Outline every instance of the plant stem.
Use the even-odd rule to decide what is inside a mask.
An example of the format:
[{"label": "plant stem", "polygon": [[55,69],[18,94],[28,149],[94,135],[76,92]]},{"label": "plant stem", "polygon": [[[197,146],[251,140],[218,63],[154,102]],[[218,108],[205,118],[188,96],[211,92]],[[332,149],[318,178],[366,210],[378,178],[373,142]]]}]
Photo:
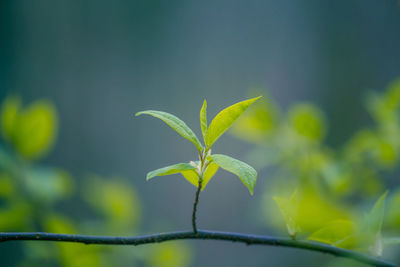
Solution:
[{"label": "plant stem", "polygon": [[189,231],[182,231],[130,237],[104,236],[75,235],[67,234],[61,234],[34,232],[16,233],[0,233],[0,242],[29,240],[40,241],[72,242],[77,243],[105,245],[134,245],[134,246],[153,243],[157,243],[174,240],[193,239],[219,240],[244,243],[248,245],[266,245],[288,247],[303,249],[312,251],[316,251],[350,259],[373,266],[391,267],[395,267],[396,265],[387,261],[357,252],[336,247],[323,243],[308,241],[293,240],[289,238],[283,238],[246,234],[225,232],[215,231],[197,230],[197,232]]},{"label": "plant stem", "polygon": [[199,200],[199,196],[201,191],[202,183],[202,177],[199,177],[199,182],[195,197],[195,199],[193,207],[192,219],[192,223],[193,233],[196,234],[198,233],[196,222],[196,217],[197,207]]}]

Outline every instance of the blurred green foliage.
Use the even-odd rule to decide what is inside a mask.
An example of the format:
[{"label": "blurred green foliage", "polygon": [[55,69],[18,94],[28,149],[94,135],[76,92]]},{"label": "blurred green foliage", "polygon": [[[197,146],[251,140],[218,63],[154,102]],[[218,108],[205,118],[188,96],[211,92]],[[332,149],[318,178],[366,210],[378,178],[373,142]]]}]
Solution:
[{"label": "blurred green foliage", "polygon": [[21,98],[14,96],[6,99],[2,105],[1,116],[2,133],[5,140],[9,141],[22,157],[30,160],[37,159],[45,155],[50,150],[54,143],[58,127],[57,114],[54,106],[49,102],[44,100],[35,102],[31,105],[23,109],[21,106]]},{"label": "blurred green foliage", "polygon": [[[346,142],[341,146],[331,147],[326,144],[325,139],[328,133],[327,120],[323,112],[317,107],[310,103],[293,104],[286,113],[267,95],[239,119],[231,132],[234,136],[255,144],[255,148],[248,153],[247,160],[259,169],[266,168],[269,172],[268,182],[264,194],[262,209],[268,224],[278,230],[287,230],[292,238],[307,238],[341,247],[349,248],[371,253],[375,255],[381,255],[384,248],[388,248],[387,253],[393,256],[399,251],[388,246],[400,243],[396,237],[400,236],[400,183],[389,179],[390,174],[396,171],[399,162],[400,142],[400,79],[390,84],[384,93],[370,93],[365,99],[367,109],[372,119],[371,125],[358,131]],[[387,188],[392,189],[389,194],[383,193]],[[386,209],[384,204],[387,197]]]},{"label": "blurred green foliage", "polygon": [[[400,79],[390,84],[386,91],[380,94],[370,93],[366,98],[366,107],[372,119],[371,125],[358,131],[342,146],[329,147],[324,140],[329,133],[327,119],[322,111],[311,103],[294,104],[286,113],[269,97],[265,96],[233,125],[232,134],[256,145],[248,154],[248,161],[259,169],[267,168],[270,174],[262,199],[262,207],[267,223],[279,231],[286,231],[292,239],[306,238],[340,247],[357,250],[379,256],[386,253],[394,257],[398,254],[398,249],[392,246],[400,243],[400,185],[389,177],[396,171],[400,158]],[[104,178],[94,174],[84,175],[78,180],[61,167],[43,165],[38,161],[48,155],[55,143],[58,129],[58,117],[56,109],[49,101],[39,100],[24,108],[21,98],[11,95],[0,105],[0,120],[2,140],[0,144],[0,231],[46,231],[50,232],[113,235],[133,235],[140,232],[141,210],[140,199],[136,190],[121,177]],[[133,250],[117,247],[86,246],[78,244],[37,242],[33,243],[20,243],[22,254],[13,264],[19,266],[109,266],[117,262],[123,265],[136,266],[189,266],[192,256],[191,248],[181,242],[152,245]],[[202,132],[207,138],[206,103],[204,103],[201,114]],[[79,212],[75,213],[62,208],[67,203],[80,206]],[[192,171],[183,172],[186,179],[197,186],[197,177],[191,177]],[[210,173],[205,176],[207,182],[219,167],[210,164]],[[335,261],[329,266],[344,266],[341,261]]]},{"label": "blurred green foliage", "polygon": [[190,262],[191,254],[190,249],[181,242],[175,242],[171,244],[161,243],[163,244],[158,244],[154,246],[155,251],[154,256],[149,257],[149,263],[151,266],[158,267],[181,266],[188,266]]},{"label": "blurred green foliage", "polygon": [[[111,235],[136,235],[140,230],[141,209],[140,200],[135,188],[122,178],[116,177],[104,178],[94,174],[81,176],[78,182],[69,172],[58,167],[49,166],[39,163],[40,159],[48,155],[55,143],[58,129],[58,117],[56,109],[52,103],[46,100],[38,100],[26,107],[23,107],[21,97],[11,96],[4,100],[0,107],[0,120],[2,140],[0,144],[0,231],[40,231],[60,233],[71,233]],[[7,266],[79,266],[90,267],[119,265],[138,266],[189,266],[191,251],[187,245],[170,243],[155,247],[150,246],[138,249],[130,250],[117,247],[90,246],[79,244],[40,242],[30,243],[20,243],[22,254]],[[75,214],[62,207],[80,205]],[[160,265],[160,260],[165,265]]]}]

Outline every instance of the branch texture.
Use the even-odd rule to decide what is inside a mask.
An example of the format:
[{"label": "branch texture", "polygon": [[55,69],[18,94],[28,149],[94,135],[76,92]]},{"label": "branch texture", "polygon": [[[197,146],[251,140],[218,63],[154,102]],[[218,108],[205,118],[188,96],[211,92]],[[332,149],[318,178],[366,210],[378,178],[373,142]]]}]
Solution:
[{"label": "branch texture", "polygon": [[181,231],[129,237],[100,236],[61,234],[37,232],[7,233],[0,233],[0,242],[29,240],[44,241],[70,242],[87,244],[110,245],[131,245],[135,246],[144,244],[157,243],[174,240],[192,239],[217,240],[229,241],[243,243],[247,245],[266,245],[288,247],[296,248],[320,252],[351,259],[373,266],[395,267],[395,264],[367,255],[353,251],[339,248],[329,245],[321,243],[308,241],[298,241],[286,238],[281,238],[266,236],[245,234],[226,232],[201,230],[197,230],[197,234],[192,231]]}]

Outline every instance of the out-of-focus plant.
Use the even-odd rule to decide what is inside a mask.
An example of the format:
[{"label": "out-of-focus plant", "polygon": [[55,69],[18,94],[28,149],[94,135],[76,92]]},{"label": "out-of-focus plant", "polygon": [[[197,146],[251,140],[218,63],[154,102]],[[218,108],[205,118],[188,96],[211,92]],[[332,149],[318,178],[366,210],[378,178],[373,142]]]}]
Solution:
[{"label": "out-of-focus plant", "polygon": [[[284,114],[275,102],[267,96],[254,105],[253,109],[242,116],[234,126],[231,132],[236,137],[256,144],[255,148],[249,152],[247,160],[260,169],[266,168],[269,172],[268,183],[262,205],[268,223],[280,230],[285,224],[290,236],[294,239],[299,234],[303,237],[341,247],[370,252],[375,255],[381,255],[384,247],[388,247],[399,243],[400,229],[400,198],[399,189],[391,189],[398,185],[384,176],[394,170],[399,163],[400,141],[400,80],[395,80],[383,94],[371,93],[366,99],[367,108],[373,119],[372,125],[355,133],[342,147],[331,147],[323,143],[328,132],[326,117],[322,111],[311,103],[295,104]],[[382,193],[386,188],[391,188],[390,194]],[[385,198],[388,203],[384,220]],[[372,202],[378,198],[381,195],[371,210]]]},{"label": "out-of-focus plant", "polygon": [[[84,175],[79,186],[75,186],[75,181],[69,173],[61,168],[44,165],[39,162],[51,151],[55,143],[58,130],[58,117],[56,109],[52,103],[46,100],[39,100],[26,107],[22,105],[21,99],[16,96],[10,96],[4,100],[0,107],[0,120],[2,141],[0,145],[0,232],[39,231],[74,234],[78,233],[105,234],[136,234],[140,226],[140,201],[135,189],[122,178],[105,179],[95,175]],[[108,247],[107,248],[64,243],[28,243],[21,244],[22,253],[14,264],[18,266],[83,266],[87,267],[108,266],[117,263],[132,266],[147,263],[151,266],[150,258],[165,258],[167,264],[172,262],[174,266],[187,266],[190,259],[190,248],[186,246],[173,245],[167,244],[161,247],[155,248],[149,247],[140,251],[140,253],[152,256],[146,259],[135,252]],[[68,205],[68,201],[77,206],[76,201],[80,201],[79,208],[75,214],[59,207]],[[185,259],[180,256],[181,252],[187,253]]]}]

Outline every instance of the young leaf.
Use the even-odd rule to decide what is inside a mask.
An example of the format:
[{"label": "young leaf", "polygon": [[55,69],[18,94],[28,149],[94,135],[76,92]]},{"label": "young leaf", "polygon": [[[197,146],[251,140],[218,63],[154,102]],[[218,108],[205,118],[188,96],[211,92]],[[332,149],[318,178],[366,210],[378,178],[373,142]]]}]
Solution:
[{"label": "young leaf", "polygon": [[179,173],[183,171],[192,170],[196,169],[196,167],[188,163],[181,163],[177,164],[165,167],[149,172],[146,177],[146,180],[148,180],[154,177],[158,176],[162,176]]},{"label": "young leaf", "polygon": [[[201,191],[202,190],[205,190],[204,189],[207,184],[217,171],[219,167],[218,165],[214,163],[210,163],[207,168],[204,174]],[[196,187],[198,187],[199,182],[198,179],[199,179],[197,173],[193,170],[189,170],[187,171],[182,171],[181,174],[192,184]]]},{"label": "young leaf", "polygon": [[218,165],[214,163],[210,163],[207,168],[204,174],[203,183],[202,189],[204,189],[204,188],[210,180],[215,174],[218,171],[219,167]]},{"label": "young leaf", "polygon": [[369,248],[370,252],[377,256],[381,256],[383,248],[381,230],[383,222],[384,216],[384,210],[385,200],[387,195],[387,191],[381,195],[374,205],[371,211],[367,214],[362,228],[365,229],[365,235],[367,242],[372,242],[372,244]]},{"label": "young leaf", "polygon": [[329,244],[339,247],[346,248],[352,248],[355,244],[354,235],[355,231],[355,227],[354,223],[348,220],[335,220],[318,230],[311,234],[308,239]]},{"label": "young leaf", "polygon": [[295,190],[289,199],[280,197],[273,197],[273,199],[277,205],[284,218],[289,235],[294,239],[295,238],[297,233],[301,231],[300,227],[297,222],[298,204],[298,200],[296,196],[297,192]]},{"label": "young leaf", "polygon": [[225,155],[219,154],[216,154],[209,156],[212,160],[222,168],[238,176],[243,183],[248,189],[251,195],[253,195],[253,193],[257,178],[257,174],[256,170],[249,165],[236,159],[230,157]]},{"label": "young leaf", "polygon": [[200,117],[201,129],[204,141],[205,139],[206,141],[207,127],[208,127],[207,120],[207,104],[206,100],[204,100],[203,105],[200,112]]},{"label": "young leaf", "polygon": [[365,222],[366,223],[367,231],[372,234],[374,235],[379,234],[381,230],[384,217],[384,209],[385,199],[387,195],[387,190],[385,193],[381,195],[374,205],[372,209],[369,214],[367,214]]},{"label": "young leaf", "polygon": [[182,120],[171,114],[164,112],[160,111],[148,110],[149,111],[144,111],[136,113],[136,117],[137,116],[144,114],[153,116],[162,120],[177,132],[183,137],[192,142],[200,152],[204,149],[203,148],[199,140],[195,134]]},{"label": "young leaf", "polygon": [[223,133],[229,129],[229,128],[242,113],[252,104],[262,96],[250,99],[235,104],[226,108],[216,115],[216,116],[212,121],[208,129],[206,138],[205,142],[207,147],[210,148],[215,142]]}]

